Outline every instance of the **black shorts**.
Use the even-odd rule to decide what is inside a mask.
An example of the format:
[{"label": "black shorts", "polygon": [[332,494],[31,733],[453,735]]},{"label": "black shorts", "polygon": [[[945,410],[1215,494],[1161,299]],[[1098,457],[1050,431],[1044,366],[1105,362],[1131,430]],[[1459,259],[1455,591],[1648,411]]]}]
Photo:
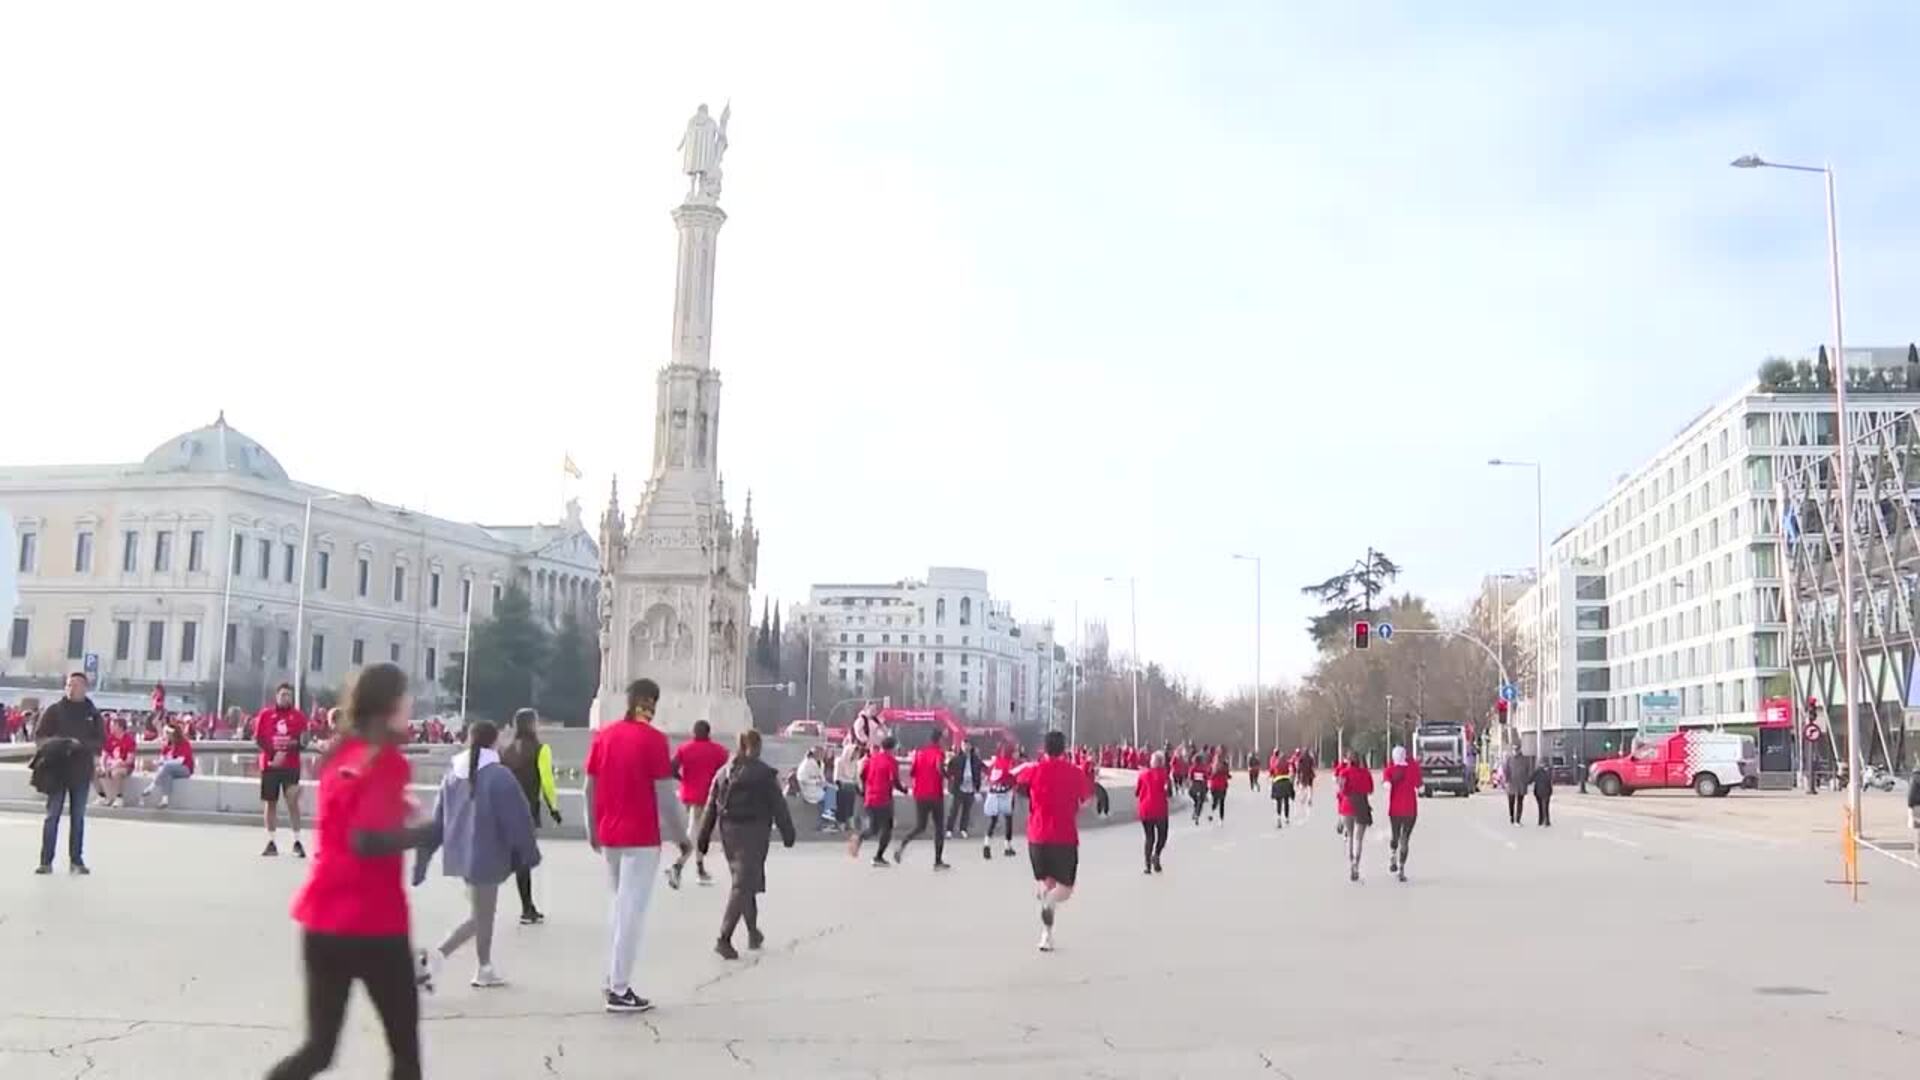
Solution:
[{"label": "black shorts", "polygon": [[1047,844],[1029,843],[1028,850],[1035,881],[1051,881],[1071,888],[1077,882],[1078,846],[1070,844]]},{"label": "black shorts", "polygon": [[263,802],[277,802],[283,793],[289,796],[297,793],[301,780],[300,770],[296,768],[266,768],[261,771],[260,782],[260,795]]}]

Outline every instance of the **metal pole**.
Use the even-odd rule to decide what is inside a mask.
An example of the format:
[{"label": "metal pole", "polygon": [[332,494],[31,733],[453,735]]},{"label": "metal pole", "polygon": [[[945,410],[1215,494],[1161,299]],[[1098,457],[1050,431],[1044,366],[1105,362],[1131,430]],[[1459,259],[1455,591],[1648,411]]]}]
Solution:
[{"label": "metal pole", "polygon": [[[217,694],[216,717],[223,717],[228,666],[232,658],[229,654],[227,646],[230,622],[233,575],[233,557],[237,543],[237,532],[229,526],[229,543],[226,553],[226,574],[223,590],[223,599],[221,637],[221,660]],[[234,636],[234,654],[238,652],[237,631]]]},{"label": "metal pole", "polygon": [[294,631],[294,661],[293,684],[295,708],[300,708],[302,702],[303,676],[307,661],[307,646],[304,639],[304,606],[307,584],[307,569],[313,500],[312,496],[308,496],[305,501],[300,551],[300,570],[296,608],[296,623]]},{"label": "metal pole", "polygon": [[1076,599],[1074,606],[1075,632],[1075,655],[1071,665],[1070,721],[1069,744],[1078,747],[1077,732],[1077,711],[1081,664],[1083,657],[1083,640],[1079,604]]},{"label": "metal pole", "polygon": [[1536,599],[1536,658],[1535,662],[1536,706],[1536,759],[1545,760],[1546,749],[1545,736],[1546,704],[1544,696],[1545,599],[1544,582],[1546,570],[1544,544],[1543,466],[1536,462],[1533,467],[1536,475],[1536,562],[1539,578],[1535,585]]},{"label": "metal pole", "polygon": [[[1259,556],[1254,556],[1253,561],[1256,569],[1255,666],[1255,680],[1253,700],[1252,752],[1257,756],[1260,725],[1260,702],[1262,687],[1261,654],[1262,650],[1262,563]],[[1276,748],[1278,744],[1276,735]]]},{"label": "metal pole", "polygon": [[1834,169],[1824,166],[1832,318],[1835,347],[1834,365],[1838,455],[1839,511],[1844,524],[1841,577],[1845,677],[1848,727],[1848,805],[1856,837],[1861,823],[1861,775],[1863,758],[1859,746],[1859,704],[1853,580],[1853,547],[1855,539],[1851,474],[1850,434],[1846,396],[1846,377]]},{"label": "metal pole", "polygon": [[811,721],[813,717],[814,705],[813,680],[814,660],[814,613],[809,611],[807,621],[807,675],[806,679],[807,695],[806,718]]},{"label": "metal pole", "polygon": [[1132,713],[1133,745],[1139,746],[1139,678],[1140,658],[1137,633],[1137,606],[1136,579],[1130,575],[1129,579],[1131,650],[1133,654],[1132,697]]},{"label": "metal pole", "polygon": [[463,726],[468,722],[468,694],[469,680],[472,663],[471,645],[472,601],[472,579],[468,578],[463,584],[464,617],[462,661],[462,674],[460,694],[460,714]]}]

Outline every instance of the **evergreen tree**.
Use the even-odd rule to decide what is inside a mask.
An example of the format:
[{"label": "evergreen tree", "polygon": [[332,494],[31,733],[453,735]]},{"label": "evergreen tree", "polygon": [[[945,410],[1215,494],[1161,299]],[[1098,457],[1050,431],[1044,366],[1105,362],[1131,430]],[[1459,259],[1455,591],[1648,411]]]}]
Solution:
[{"label": "evergreen tree", "polygon": [[539,707],[544,715],[567,726],[586,725],[599,678],[599,654],[597,642],[576,616],[568,614],[554,639],[547,677],[540,688]]},{"label": "evergreen tree", "polygon": [[459,696],[465,665],[472,663],[472,676],[467,682],[469,715],[501,720],[509,718],[514,710],[534,703],[539,677],[551,654],[552,644],[545,629],[534,619],[528,595],[516,585],[505,591],[491,618],[473,627],[471,653],[444,667],[441,684],[451,695]]}]

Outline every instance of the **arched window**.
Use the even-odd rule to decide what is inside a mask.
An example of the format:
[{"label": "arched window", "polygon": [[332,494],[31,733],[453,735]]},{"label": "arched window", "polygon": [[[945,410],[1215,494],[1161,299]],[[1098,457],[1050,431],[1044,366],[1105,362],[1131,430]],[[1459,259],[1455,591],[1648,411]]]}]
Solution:
[{"label": "arched window", "polygon": [[946,602],[944,598],[938,598],[936,601],[936,626],[943,626],[945,621],[946,613]]},{"label": "arched window", "polygon": [[971,603],[970,598],[964,597],[960,600],[959,613],[959,624],[965,626],[970,624],[971,612]]}]

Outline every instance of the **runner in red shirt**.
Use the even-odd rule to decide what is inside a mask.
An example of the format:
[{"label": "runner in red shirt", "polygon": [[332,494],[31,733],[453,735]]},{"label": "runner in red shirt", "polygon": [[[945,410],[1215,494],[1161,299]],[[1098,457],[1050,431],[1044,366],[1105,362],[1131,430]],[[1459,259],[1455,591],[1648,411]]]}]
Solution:
[{"label": "runner in red shirt", "polygon": [[261,854],[267,857],[277,856],[277,806],[284,798],[293,835],[292,853],[298,858],[307,856],[302,842],[299,793],[302,764],[301,756],[308,730],[308,718],[296,707],[292,685],[283,682],[276,690],[274,703],[261,710],[254,720],[254,740],[259,749],[260,796],[264,806],[264,819],[268,840]]},{"label": "runner in red shirt", "polygon": [[895,864],[901,863],[908,845],[931,826],[934,845],[934,871],[942,871],[952,868],[944,860],[944,829],[945,756],[942,746],[942,732],[936,728],[929,734],[927,743],[915,751],[909,763],[910,795],[914,802],[916,817],[914,829],[902,840],[894,855]]},{"label": "runner in red shirt", "polygon": [[986,796],[983,802],[983,812],[987,819],[987,827],[983,845],[983,859],[991,859],[993,838],[999,822],[1005,820],[1005,856],[1011,857],[1016,853],[1012,843],[1013,823],[1014,754],[1010,747],[1002,745],[986,769],[985,780]]},{"label": "runner in red shirt", "polygon": [[[713,782],[730,757],[726,749],[711,739],[711,726],[706,720],[694,723],[691,741],[682,744],[674,753],[672,760],[674,771],[679,780],[678,796],[690,822],[696,822],[707,804]],[[678,889],[688,854],[684,849],[667,871],[667,880],[671,888]],[[714,881],[704,865],[704,854],[695,855],[697,879],[701,885],[711,885]]]},{"label": "runner in red shirt", "polygon": [[353,982],[363,982],[385,1030],[392,1059],[391,1077],[416,1080],[422,1076],[418,1031],[420,958],[410,950],[408,906],[402,876],[404,851],[428,841],[432,825],[408,829],[410,766],[395,744],[406,741],[411,704],[405,675],[393,664],[377,664],[360,671],[350,693],[351,732],[321,765],[318,796],[319,824],[318,849],[307,880],[292,904],[293,919],[302,927],[308,1027],[304,1045],[269,1071],[268,1080],[306,1080],[324,1071],[333,1061]]},{"label": "runner in red shirt", "polygon": [[1217,819],[1224,823],[1226,799],[1231,782],[1231,765],[1225,753],[1216,754],[1208,779],[1208,788],[1210,799],[1208,817],[1210,821]]},{"label": "runner in red shirt", "polygon": [[1372,823],[1370,797],[1374,789],[1372,774],[1356,750],[1350,752],[1347,760],[1336,772],[1340,807],[1347,840],[1351,882],[1358,882],[1365,833]]},{"label": "runner in red shirt", "polygon": [[1411,836],[1417,816],[1419,791],[1422,784],[1420,764],[1411,758],[1405,746],[1395,746],[1392,752],[1392,764],[1385,770],[1384,777],[1389,789],[1388,811],[1390,827],[1390,873],[1395,873],[1401,883],[1406,881],[1406,868]]},{"label": "runner in red shirt", "polygon": [[1139,773],[1136,782],[1137,815],[1145,835],[1145,873],[1150,874],[1163,871],[1161,856],[1168,838],[1171,785],[1165,766],[1165,755],[1155,751],[1147,768]]},{"label": "runner in red shirt", "polygon": [[896,741],[892,735],[885,735],[878,749],[868,754],[862,770],[863,800],[867,821],[865,829],[851,838],[848,847],[849,857],[857,857],[864,840],[878,837],[879,845],[871,863],[875,868],[884,868],[890,865],[884,857],[892,837],[894,818],[893,796],[896,791],[906,792],[899,779],[899,762],[895,755]]},{"label": "runner in red shirt", "polygon": [[1077,877],[1078,853],[1077,812],[1091,794],[1091,785],[1084,772],[1067,760],[1065,734],[1051,730],[1045,737],[1043,759],[1018,774],[1018,783],[1027,790],[1030,806],[1027,834],[1031,867],[1039,887],[1040,913],[1043,929],[1038,948],[1045,953],[1053,950],[1052,932],[1058,906],[1071,898]]}]

